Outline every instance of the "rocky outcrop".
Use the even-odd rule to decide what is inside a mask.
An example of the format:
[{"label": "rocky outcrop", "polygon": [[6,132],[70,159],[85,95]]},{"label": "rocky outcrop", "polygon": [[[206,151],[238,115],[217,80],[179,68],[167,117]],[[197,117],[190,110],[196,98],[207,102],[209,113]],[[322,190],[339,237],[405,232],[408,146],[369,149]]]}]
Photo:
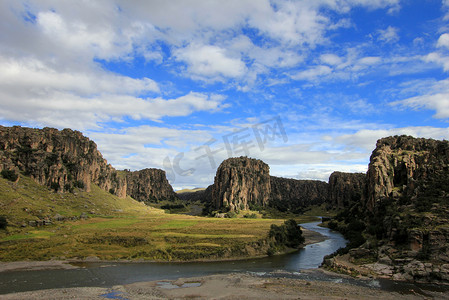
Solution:
[{"label": "rocky outcrop", "polygon": [[51,128],[38,129],[26,128],[18,126],[10,127],[0,126],[0,170],[14,170],[30,177],[38,183],[49,187],[58,192],[71,191],[75,188],[80,188],[90,192],[91,184],[95,184],[104,190],[108,191],[120,197],[130,196],[140,201],[147,201],[167,199],[173,199],[177,197],[166,179],[164,170],[148,169],[132,172],[115,170],[102,156],[94,142],[83,136],[81,132],[65,129],[61,131]]},{"label": "rocky outcrop", "polygon": [[38,183],[50,187],[56,191],[70,191],[74,186],[90,191],[91,182],[97,185],[106,190],[112,189],[116,190],[118,196],[125,196],[126,181],[118,177],[116,171],[102,156],[94,142],[83,136],[81,132],[65,129],[61,131],[52,128],[34,129],[17,126],[13,127],[0,127],[0,169],[14,169],[30,176]]},{"label": "rocky outcrop", "polygon": [[165,171],[153,168],[150,168],[132,172],[128,171],[123,171],[127,182],[127,194],[138,201],[149,202],[156,202],[162,200],[175,200],[177,197],[166,177]]},{"label": "rocky outcrop", "polygon": [[217,171],[211,191],[211,197],[215,208],[220,209],[224,208],[233,211],[241,209],[249,209],[251,205],[266,206],[269,199],[271,189],[269,171],[269,166],[260,160],[243,157],[237,158],[230,158],[222,162]]},{"label": "rocky outcrop", "polygon": [[365,192],[366,180],[366,174],[362,173],[352,173],[334,172],[329,176],[328,193],[328,202],[331,207],[336,208],[342,209],[350,207],[354,203],[360,202]]},{"label": "rocky outcrop", "polygon": [[324,203],[328,197],[328,186],[326,182],[310,180],[299,180],[276,177],[269,175],[269,166],[260,160],[243,157],[226,159],[218,168],[210,193],[201,193],[197,195],[201,198],[211,199],[214,209],[221,209],[225,208],[233,211],[243,209],[266,207],[268,205],[282,211],[299,212],[308,206],[313,205],[318,205]]},{"label": "rocky outcrop", "polygon": [[367,185],[366,206],[371,212],[375,207],[377,202],[382,199],[390,197],[397,198],[404,196],[412,200],[418,199],[420,193],[425,193],[428,189],[426,185],[439,185],[434,187],[439,189],[443,188],[443,184],[449,182],[449,142],[430,139],[419,138],[415,138],[408,136],[397,136],[380,139],[377,143],[376,148],[371,155],[369,167],[367,175]]},{"label": "rocky outcrop", "polygon": [[283,212],[288,211],[296,213],[300,213],[305,208],[312,205],[320,205],[328,200],[328,185],[326,182],[314,180],[299,180],[270,176],[271,189],[269,205]]},{"label": "rocky outcrop", "polygon": [[396,136],[380,139],[371,156],[366,181],[366,192],[359,207],[346,212],[345,223],[350,224],[345,228],[362,228],[356,225],[363,221],[364,235],[366,242],[359,247],[348,252],[353,260],[376,260],[371,264],[364,264],[365,268],[384,277],[424,282],[441,281],[449,282],[449,146],[449,142],[405,136]]}]

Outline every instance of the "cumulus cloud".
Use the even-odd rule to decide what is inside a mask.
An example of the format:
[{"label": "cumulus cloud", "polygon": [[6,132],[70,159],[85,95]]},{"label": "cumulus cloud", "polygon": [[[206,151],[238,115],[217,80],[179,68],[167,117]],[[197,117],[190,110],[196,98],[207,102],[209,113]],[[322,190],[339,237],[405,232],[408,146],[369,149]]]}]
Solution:
[{"label": "cumulus cloud", "polygon": [[176,59],[185,62],[187,66],[189,74],[196,78],[202,79],[206,81],[214,81],[219,80],[223,77],[234,78],[242,77],[246,71],[246,66],[239,58],[229,57],[226,53],[225,49],[216,46],[191,44],[188,47],[176,50],[175,55]]},{"label": "cumulus cloud", "polygon": [[437,42],[437,47],[442,47],[449,48],[449,34],[447,33],[443,33],[445,34],[442,34],[439,38]]}]

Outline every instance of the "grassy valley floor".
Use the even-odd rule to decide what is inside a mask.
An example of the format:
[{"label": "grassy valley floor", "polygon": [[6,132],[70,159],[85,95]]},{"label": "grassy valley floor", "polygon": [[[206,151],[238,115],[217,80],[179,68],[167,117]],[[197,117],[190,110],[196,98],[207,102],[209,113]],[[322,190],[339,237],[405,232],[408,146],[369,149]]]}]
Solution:
[{"label": "grassy valley floor", "polygon": [[[183,215],[167,214],[162,210],[149,207],[130,198],[119,198],[93,185],[91,193],[79,190],[72,193],[56,193],[43,186],[39,185],[27,177],[21,176],[19,181],[15,183],[0,178],[0,215],[6,216],[9,224],[6,230],[0,230],[0,261],[4,262],[29,260],[34,261],[81,259],[123,260],[180,261],[227,259],[265,255],[267,248],[266,238],[271,224],[281,225],[284,220],[274,219],[257,219],[237,218],[227,219],[198,217]],[[38,227],[28,225],[44,221],[51,224]]]}]

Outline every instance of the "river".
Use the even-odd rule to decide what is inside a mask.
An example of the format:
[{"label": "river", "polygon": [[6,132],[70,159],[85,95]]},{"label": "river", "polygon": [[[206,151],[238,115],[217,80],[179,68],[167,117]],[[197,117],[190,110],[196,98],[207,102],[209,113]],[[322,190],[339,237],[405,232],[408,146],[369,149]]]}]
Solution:
[{"label": "river", "polygon": [[331,281],[383,288],[389,290],[417,289],[415,285],[401,284],[386,280],[359,280],[333,275],[328,275],[318,271],[309,270],[319,267],[325,255],[332,253],[341,247],[345,247],[346,241],[341,234],[318,226],[319,222],[300,224],[304,228],[318,232],[327,237],[325,241],[309,245],[294,253],[257,259],[252,259],[233,261],[211,262],[172,263],[138,262],[134,263],[118,262],[91,262],[79,264],[80,268],[74,269],[20,271],[0,272],[0,294],[58,288],[81,287],[109,287],[137,282],[192,277],[240,272],[248,272],[262,277],[271,276],[278,276],[312,280]]}]

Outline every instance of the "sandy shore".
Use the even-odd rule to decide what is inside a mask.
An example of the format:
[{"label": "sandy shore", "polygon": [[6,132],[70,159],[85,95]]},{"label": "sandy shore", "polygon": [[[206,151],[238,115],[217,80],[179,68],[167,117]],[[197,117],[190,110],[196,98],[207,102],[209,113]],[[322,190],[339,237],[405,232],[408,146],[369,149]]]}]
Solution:
[{"label": "sandy shore", "polygon": [[304,280],[283,278],[265,278],[239,273],[240,274],[216,275],[193,278],[182,278],[174,281],[164,280],[120,285],[109,288],[88,287],[82,288],[70,288],[46,290],[0,295],[0,299],[126,299],[385,299],[449,299],[449,295],[435,292],[430,293],[425,296],[417,294],[402,295],[402,294],[383,291],[378,289],[331,282],[308,281]]}]

